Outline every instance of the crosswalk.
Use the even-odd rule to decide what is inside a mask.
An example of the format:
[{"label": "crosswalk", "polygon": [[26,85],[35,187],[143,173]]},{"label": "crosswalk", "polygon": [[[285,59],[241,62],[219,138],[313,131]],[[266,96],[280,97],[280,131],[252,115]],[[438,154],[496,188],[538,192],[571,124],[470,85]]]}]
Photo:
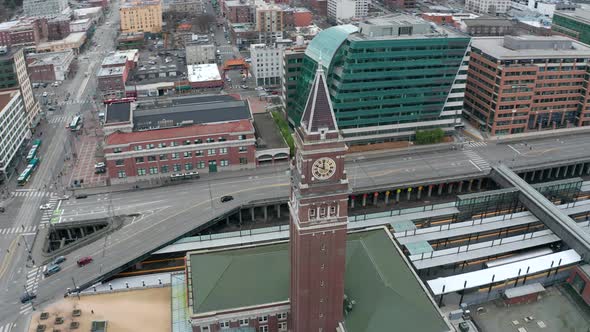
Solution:
[{"label": "crosswalk", "polygon": [[40,224],[39,228],[45,228],[50,222],[53,217],[54,211],[55,208],[58,200],[57,196],[51,196],[47,204],[49,204],[50,208],[51,209],[44,210],[42,215]]},{"label": "crosswalk", "polygon": [[50,124],[65,123],[69,121],[69,117],[67,116],[52,116],[48,121]]},{"label": "crosswalk", "polygon": [[12,323],[8,323],[2,326],[0,326],[0,332],[10,332],[13,326],[13,324]]},{"label": "crosswalk", "polygon": [[472,150],[463,150],[464,154],[469,158],[471,163],[477,168],[481,171],[487,171],[491,169],[491,167],[487,161],[483,158],[476,152]]},{"label": "crosswalk", "polygon": [[74,104],[89,104],[93,102],[93,100],[89,99],[85,99],[87,100],[70,100],[60,103],[63,104],[71,105]]},{"label": "crosswalk", "polygon": [[487,146],[487,142],[479,141],[468,141],[466,145],[464,146],[467,148],[480,148],[485,147]]},{"label": "crosswalk", "polygon": [[[32,293],[36,294],[39,286],[39,281],[44,279],[43,272],[47,269],[47,265],[40,267],[33,267],[29,272],[28,270],[26,280],[25,287],[27,292],[31,294]],[[20,314],[27,314],[33,310],[33,305],[30,301],[29,303],[22,304],[20,308]]]},{"label": "crosswalk", "polygon": [[28,226],[22,227],[21,225],[21,227],[1,228],[0,229],[0,236],[16,234],[30,234],[34,233],[37,229],[37,226]]},{"label": "crosswalk", "polygon": [[14,196],[17,197],[46,197],[51,195],[51,192],[35,191],[18,191],[18,190],[14,192]]}]

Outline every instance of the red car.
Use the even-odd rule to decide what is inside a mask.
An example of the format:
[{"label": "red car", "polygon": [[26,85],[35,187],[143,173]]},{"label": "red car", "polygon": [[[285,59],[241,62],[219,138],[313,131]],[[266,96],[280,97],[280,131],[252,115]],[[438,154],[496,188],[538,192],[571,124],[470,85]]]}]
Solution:
[{"label": "red car", "polygon": [[80,267],[84,266],[92,262],[93,260],[93,258],[88,256],[87,257],[83,257],[77,260],[77,265]]}]

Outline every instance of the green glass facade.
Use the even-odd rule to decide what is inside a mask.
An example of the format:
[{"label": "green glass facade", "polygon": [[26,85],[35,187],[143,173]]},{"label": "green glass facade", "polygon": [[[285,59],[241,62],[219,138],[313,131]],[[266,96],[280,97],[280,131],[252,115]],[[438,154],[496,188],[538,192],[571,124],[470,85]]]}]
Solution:
[{"label": "green glass facade", "polygon": [[[451,37],[386,37],[372,38],[337,27],[322,31],[309,45],[303,63],[302,73],[297,86],[296,103],[288,112],[290,119],[294,125],[298,125],[301,117],[318,62],[322,63],[326,72],[332,101],[339,128],[352,140],[357,136],[359,140],[372,141],[364,138],[373,135],[392,136],[412,126],[412,130],[440,127],[436,122],[447,115],[441,115],[471,39],[467,36]],[[355,129],[374,126],[373,131]],[[394,139],[377,139],[385,142]],[[447,124],[454,127],[455,121]],[[332,29],[338,29],[337,33],[333,33]]]},{"label": "green glass facade", "polygon": [[553,18],[552,23],[552,30],[559,33],[569,36],[578,40],[586,44],[590,44],[590,21],[585,20],[581,18],[576,19],[576,18],[568,15],[568,13],[561,13],[556,11]]},{"label": "green glass facade", "polygon": [[16,87],[19,85],[15,66],[14,65],[14,61],[12,57],[0,57],[0,89],[4,89]]}]

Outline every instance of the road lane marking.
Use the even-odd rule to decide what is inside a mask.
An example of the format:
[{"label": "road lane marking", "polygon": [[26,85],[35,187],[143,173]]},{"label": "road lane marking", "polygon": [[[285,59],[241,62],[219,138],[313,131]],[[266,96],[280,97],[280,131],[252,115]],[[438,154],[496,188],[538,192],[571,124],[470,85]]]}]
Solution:
[{"label": "road lane marking", "polygon": [[471,164],[481,172],[482,172],[482,169],[475,164],[472,160],[469,160]]},{"label": "road lane marking", "polygon": [[9,247],[9,253],[6,254],[1,264],[0,265],[0,278],[1,280],[6,271],[10,263],[10,261],[14,255],[16,246],[18,242],[20,236],[19,236],[15,238],[14,238]]},{"label": "road lane marking", "polygon": [[521,152],[520,151],[516,149],[512,146],[509,144],[507,146],[518,154],[521,155]]}]

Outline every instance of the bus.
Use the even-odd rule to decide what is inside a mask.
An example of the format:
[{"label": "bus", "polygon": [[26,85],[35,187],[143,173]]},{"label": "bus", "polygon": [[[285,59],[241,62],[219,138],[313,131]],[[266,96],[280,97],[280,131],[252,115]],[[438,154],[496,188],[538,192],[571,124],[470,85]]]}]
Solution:
[{"label": "bus", "polygon": [[40,146],[42,141],[39,139],[37,139],[33,141],[32,146],[26,158],[27,163],[29,163],[32,159],[36,158],[39,151]]},{"label": "bus", "polygon": [[80,125],[81,119],[81,117],[79,116],[75,116],[72,120],[69,125],[69,129],[73,131],[78,130]]},{"label": "bus", "polygon": [[18,187],[19,186],[24,186],[29,180],[33,173],[37,167],[39,162],[39,159],[35,158],[30,161],[30,162],[25,169],[20,175],[17,180]]}]

